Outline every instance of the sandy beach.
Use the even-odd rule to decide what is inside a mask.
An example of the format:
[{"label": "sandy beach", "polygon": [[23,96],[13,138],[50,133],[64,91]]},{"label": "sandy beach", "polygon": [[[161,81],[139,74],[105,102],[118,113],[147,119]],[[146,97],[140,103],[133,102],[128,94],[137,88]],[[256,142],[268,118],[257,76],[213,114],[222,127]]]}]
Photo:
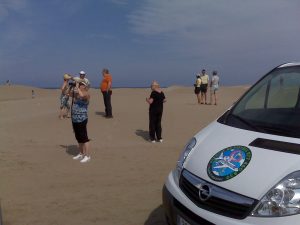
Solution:
[{"label": "sandy beach", "polygon": [[[91,99],[89,110],[88,132],[91,139],[91,146],[92,158],[90,162],[82,164],[71,158],[79,152],[73,132],[70,119],[59,120],[59,100],[60,90],[54,90],[12,85],[13,86],[0,86],[0,138],[1,142],[0,151],[0,194],[3,225],[167,225],[164,219],[161,196],[161,191],[165,180],[168,174],[174,167],[179,154],[188,140],[209,123],[217,118],[228,108],[247,90],[247,86],[221,87],[218,93],[219,99],[219,105],[198,105],[192,87],[179,87],[175,86],[163,89],[167,99],[164,108],[162,123],[164,143],[149,143],[148,138],[148,105],[144,99],[150,95],[150,89],[136,88],[129,88],[113,89],[112,102],[114,119],[104,119],[104,109],[102,96],[97,89],[90,89]],[[35,99],[31,95],[31,89],[35,90]]]}]

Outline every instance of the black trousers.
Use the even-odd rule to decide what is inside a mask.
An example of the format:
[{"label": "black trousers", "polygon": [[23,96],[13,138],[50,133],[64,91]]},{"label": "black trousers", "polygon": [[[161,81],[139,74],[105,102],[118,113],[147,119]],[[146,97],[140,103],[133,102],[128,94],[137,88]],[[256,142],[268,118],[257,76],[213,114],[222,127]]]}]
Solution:
[{"label": "black trousers", "polygon": [[149,134],[151,141],[156,139],[157,137],[157,140],[162,139],[162,135],[161,137],[162,131],[161,122],[163,111],[159,110],[150,110],[149,113]]},{"label": "black trousers", "polygon": [[75,137],[78,143],[84,143],[89,142],[89,140],[87,132],[87,127],[88,119],[84,120],[83,122],[77,123],[72,122],[73,130],[75,134]]},{"label": "black trousers", "polygon": [[112,116],[112,112],[111,99],[112,91],[107,91],[109,92],[104,91],[104,93],[102,90],[103,97],[105,108],[105,112],[107,117],[110,116]]}]

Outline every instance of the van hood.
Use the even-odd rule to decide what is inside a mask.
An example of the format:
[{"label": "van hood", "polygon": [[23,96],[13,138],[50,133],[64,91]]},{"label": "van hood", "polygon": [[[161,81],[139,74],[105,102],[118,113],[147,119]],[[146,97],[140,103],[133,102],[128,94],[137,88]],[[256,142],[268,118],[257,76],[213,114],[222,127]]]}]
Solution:
[{"label": "van hood", "polygon": [[[300,170],[300,147],[298,153],[296,144],[300,144],[299,139],[261,133],[237,128],[222,124],[215,121],[207,127],[194,136],[198,140],[196,145],[189,155],[184,164],[184,168],[199,177],[218,186],[255,199],[260,199],[273,187],[280,181],[288,175],[293,172]],[[250,144],[258,140],[269,140],[273,143],[281,143],[281,147],[280,151],[276,148],[272,150],[267,146],[256,145]],[[295,147],[296,145],[296,150],[292,151],[285,151],[283,142],[290,143]]]}]

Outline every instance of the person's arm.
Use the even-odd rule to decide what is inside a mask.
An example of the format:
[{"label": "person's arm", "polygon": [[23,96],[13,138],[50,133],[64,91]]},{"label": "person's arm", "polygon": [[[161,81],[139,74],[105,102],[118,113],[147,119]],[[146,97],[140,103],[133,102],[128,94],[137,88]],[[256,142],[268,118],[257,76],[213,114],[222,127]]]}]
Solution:
[{"label": "person's arm", "polygon": [[156,92],[152,91],[149,98],[146,98],[146,102],[150,105],[152,104],[155,98],[155,93]]},{"label": "person's arm", "polygon": [[90,94],[89,96],[88,92],[82,92],[79,88],[78,91],[78,95],[83,99],[84,99],[88,101],[90,98]]},{"label": "person's arm", "polygon": [[88,89],[92,86],[91,85],[89,81],[87,78],[84,78],[84,82],[85,81],[87,85],[87,89]]},{"label": "person's arm", "polygon": [[82,98],[86,100],[89,100],[90,98],[90,94],[89,96],[88,92],[84,91],[86,92],[82,92],[79,87],[79,83],[76,83],[76,87],[78,95]]},{"label": "person's arm", "polygon": [[102,80],[99,85],[100,92],[102,92],[102,88],[101,90],[102,86],[103,80]]},{"label": "person's arm", "polygon": [[108,93],[111,89],[111,83],[112,85],[111,81],[108,81],[107,90]]},{"label": "person's arm", "polygon": [[67,86],[68,81],[66,80],[64,80],[62,87],[61,85],[61,90],[64,91],[66,86]]},{"label": "person's arm", "polygon": [[90,96],[88,92],[85,93],[83,98],[88,101],[90,100]]},{"label": "person's arm", "polygon": [[146,102],[148,102],[150,104],[154,103],[153,102],[153,98],[149,97],[151,98],[146,98]]},{"label": "person's arm", "polygon": [[109,92],[111,90],[112,86],[112,81],[111,77],[108,77],[107,80],[107,92]]},{"label": "person's arm", "polygon": [[74,97],[75,93],[73,92],[75,92],[74,88],[76,87],[69,87],[67,91],[67,95],[71,97]]}]

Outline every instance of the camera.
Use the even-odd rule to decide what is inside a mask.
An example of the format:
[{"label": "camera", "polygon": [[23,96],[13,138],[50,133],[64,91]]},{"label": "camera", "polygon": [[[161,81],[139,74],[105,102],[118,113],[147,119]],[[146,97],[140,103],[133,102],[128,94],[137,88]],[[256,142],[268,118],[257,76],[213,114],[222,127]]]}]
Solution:
[{"label": "camera", "polygon": [[76,86],[76,82],[69,82],[69,86],[71,87],[75,87]]}]

